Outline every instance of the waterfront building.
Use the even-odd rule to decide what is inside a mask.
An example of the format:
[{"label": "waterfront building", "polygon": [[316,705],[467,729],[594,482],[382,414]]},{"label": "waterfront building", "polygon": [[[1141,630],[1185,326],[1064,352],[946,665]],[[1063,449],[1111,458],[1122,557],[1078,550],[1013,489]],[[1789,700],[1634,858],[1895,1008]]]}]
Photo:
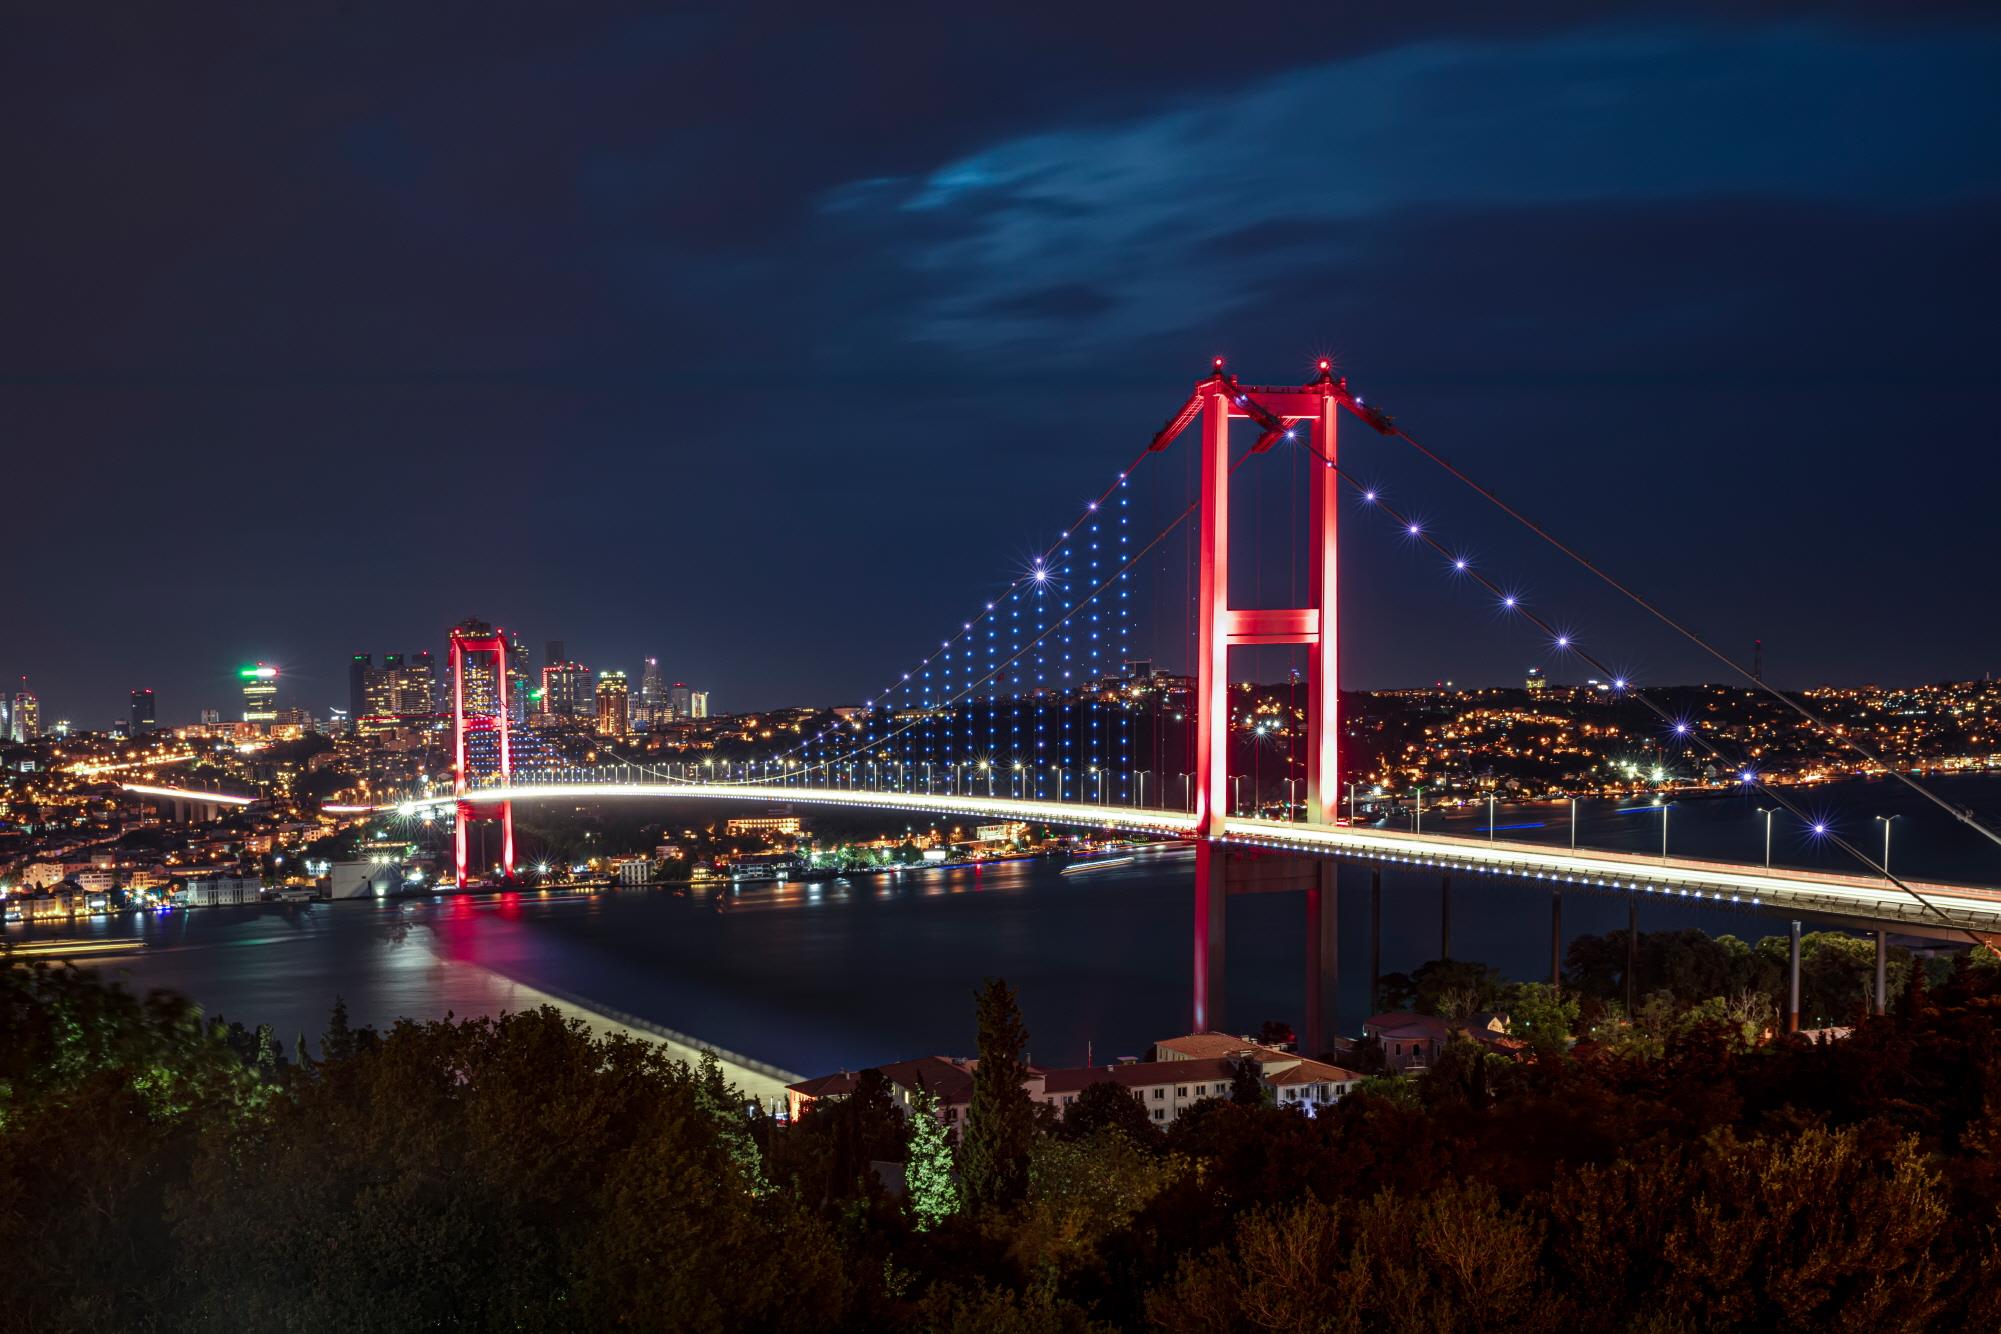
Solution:
[{"label": "waterfront building", "polygon": [[156,726],[155,697],[152,688],[143,688],[130,692],[130,706],[129,725],[131,734],[137,736],[153,731]]},{"label": "waterfront building", "polygon": [[1380,1043],[1388,1069],[1397,1073],[1427,1069],[1455,1036],[1475,1041],[1498,1054],[1512,1056],[1527,1048],[1526,1042],[1508,1036],[1508,1021],[1505,1016],[1483,1013],[1456,1021],[1425,1014],[1403,1011],[1373,1015],[1363,1023],[1364,1036]]},{"label": "waterfront building", "polygon": [[601,672],[596,688],[597,730],[601,735],[619,737],[627,735],[630,729],[629,716],[629,693],[626,673],[620,669]]},{"label": "waterfront building", "polygon": [[[1157,1059],[1051,1070],[1029,1066],[1022,1086],[1031,1100],[1061,1111],[1093,1084],[1113,1083],[1130,1093],[1155,1123],[1166,1126],[1204,1100],[1229,1098],[1238,1063],[1247,1060],[1256,1064],[1260,1083],[1274,1104],[1298,1108],[1310,1116],[1344,1098],[1365,1078],[1361,1073],[1231,1035],[1206,1032],[1156,1043]],[[949,1124],[963,1125],[970,1108],[973,1061],[933,1055],[876,1067],[892,1085],[892,1095],[901,1112],[911,1113],[911,1095],[921,1086],[938,1100],[938,1117]],[[818,1100],[852,1095],[859,1075],[844,1071],[788,1085],[788,1108],[794,1120]]]},{"label": "waterfront building", "polygon": [[802,831],[801,817],[794,815],[765,815],[766,816],[731,817],[726,821],[725,830],[727,836],[735,837],[751,834],[762,834],[799,835]]}]

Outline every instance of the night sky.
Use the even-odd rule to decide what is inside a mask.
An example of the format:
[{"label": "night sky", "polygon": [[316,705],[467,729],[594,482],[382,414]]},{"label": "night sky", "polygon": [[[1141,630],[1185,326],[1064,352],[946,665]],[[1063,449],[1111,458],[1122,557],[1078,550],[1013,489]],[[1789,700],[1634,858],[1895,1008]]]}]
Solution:
[{"label": "night sky", "polygon": [[[1424,14],[1075,4],[1001,20],[960,5],[739,7],[661,15],[582,5],[37,6],[0,33],[0,121],[8,128],[0,222],[0,522],[6,561],[0,676],[30,675],[49,718],[105,727],[135,685],[158,689],[163,723],[237,709],[235,667],[261,657],[286,668],[288,704],[343,705],[347,654],[441,648],[449,624],[474,614],[635,676],[646,652],[725,708],[856,700],[959,621],[1144,443],[1218,352],[1251,382],[1301,381],[1321,353],[1414,432],[1743,657],[1763,637],[1769,676],[1788,685],[1978,675],[2000,667],[1994,314],[2001,291],[2001,21],[1941,8],[1899,17],[1736,4],[1681,11],[1474,4],[1384,7]],[[1517,680],[1540,646],[1360,513],[1345,533],[1347,684]],[[1459,538],[1643,680],[1717,677],[1391,444],[1352,429],[1343,460]]]}]

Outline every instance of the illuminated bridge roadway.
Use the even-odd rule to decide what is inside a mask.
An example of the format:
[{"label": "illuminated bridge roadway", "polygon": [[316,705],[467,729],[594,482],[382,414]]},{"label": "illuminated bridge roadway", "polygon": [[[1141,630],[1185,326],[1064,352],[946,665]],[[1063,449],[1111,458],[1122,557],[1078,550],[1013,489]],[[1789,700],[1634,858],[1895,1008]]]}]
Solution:
[{"label": "illuminated bridge roadway", "polygon": [[[1877,927],[1893,925],[1911,934],[1945,935],[1945,924],[1981,934],[2001,933],[2001,888],[1906,881],[1938,914],[1881,878],[1619,852],[1558,848],[1502,840],[1225,816],[1220,841],[1239,847],[1487,875],[1584,891],[1680,898]],[[962,794],[787,786],[776,784],[609,780],[586,773],[576,780],[473,788],[467,795],[474,803],[569,801],[626,798],[800,803],[966,817],[989,822],[1028,821],[1173,837],[1195,837],[1198,817],[1183,811]],[[459,798],[447,794],[393,807],[404,814],[451,811]]]}]

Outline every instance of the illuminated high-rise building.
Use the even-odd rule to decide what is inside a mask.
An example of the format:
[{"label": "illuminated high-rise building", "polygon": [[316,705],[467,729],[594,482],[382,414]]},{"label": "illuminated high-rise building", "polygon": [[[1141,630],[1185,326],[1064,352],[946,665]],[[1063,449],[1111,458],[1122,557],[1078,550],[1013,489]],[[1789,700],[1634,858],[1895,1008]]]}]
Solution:
[{"label": "illuminated high-rise building", "polygon": [[629,692],[626,673],[617,669],[600,673],[596,688],[597,730],[601,735],[619,737],[627,735],[629,731]]},{"label": "illuminated high-rise building", "polygon": [[707,691],[691,690],[689,694],[689,707],[687,717],[697,719],[706,719],[709,715],[709,695]]},{"label": "illuminated high-rise building", "polygon": [[510,720],[516,724],[524,723],[531,704],[529,683],[532,677],[530,654],[518,635],[510,635],[507,653],[508,680],[507,692]]},{"label": "illuminated high-rise building", "polygon": [[667,702],[673,718],[685,719],[691,716],[692,700],[691,688],[685,682],[676,682],[669,689]]},{"label": "illuminated high-rise building", "polygon": [[[464,708],[469,715],[492,715],[497,709],[500,684],[495,677],[493,652],[480,652],[467,656],[464,665]],[[469,618],[453,628],[452,634],[473,639],[492,637],[495,632],[489,624],[476,618]]]},{"label": "illuminated high-rise building", "polygon": [[397,683],[401,672],[402,658],[401,654],[387,654],[380,668],[369,664],[364,682],[363,699],[359,717],[375,720],[388,720],[397,713]]},{"label": "illuminated high-rise building", "polygon": [[38,697],[28,688],[27,679],[24,675],[14,696],[11,725],[11,736],[17,742],[26,742],[34,740],[40,735],[39,706]]},{"label": "illuminated high-rise building", "polygon": [[545,714],[558,718],[581,720],[594,718],[596,713],[594,685],[590,669],[581,663],[553,660],[542,668],[542,709]]},{"label": "illuminated high-rise building", "polygon": [[668,703],[666,688],[657,657],[645,657],[637,707],[634,711],[635,719],[643,724],[665,720]]},{"label": "illuminated high-rise building", "polygon": [[355,716],[364,735],[379,733],[428,717],[436,712],[436,673],[434,656],[427,650],[412,655],[386,654],[380,667],[373,666],[371,655],[355,655],[354,661],[364,669],[360,710]]},{"label": "illuminated high-rise building", "polygon": [[129,725],[131,734],[135,736],[153,731],[156,725],[155,697],[151,687],[131,691]]},{"label": "illuminated high-rise building", "polygon": [[371,712],[368,696],[369,681],[373,671],[372,655],[358,653],[351,656],[348,676],[349,690],[348,710],[350,718],[358,719]]},{"label": "illuminated high-rise building", "polygon": [[404,662],[396,693],[397,712],[405,717],[435,713],[437,708],[437,675],[434,657],[431,651],[425,650],[410,656]]},{"label": "illuminated high-rise building", "polygon": [[215,726],[220,724],[221,715],[220,710],[213,708],[202,708],[200,712],[200,723],[205,726]]},{"label": "illuminated high-rise building", "polygon": [[243,722],[256,724],[270,724],[277,720],[278,669],[262,662],[239,669],[244,703]]}]

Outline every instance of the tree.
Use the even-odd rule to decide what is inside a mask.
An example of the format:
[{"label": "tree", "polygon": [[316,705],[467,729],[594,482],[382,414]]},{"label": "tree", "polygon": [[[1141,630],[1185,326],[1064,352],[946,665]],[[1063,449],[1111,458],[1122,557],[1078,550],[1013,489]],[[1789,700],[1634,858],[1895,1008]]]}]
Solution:
[{"label": "tree", "polygon": [[355,1036],[350,1024],[347,1008],[343,997],[337,995],[334,1000],[327,1028],[322,1038],[321,1049],[322,1059],[329,1061],[340,1061],[351,1057],[355,1050]]},{"label": "tree", "polygon": [[1509,989],[1504,998],[1511,1036],[1527,1040],[1538,1053],[1562,1052],[1566,1048],[1578,1019],[1579,1005],[1574,995],[1560,994],[1546,982],[1519,983]]},{"label": "tree", "polygon": [[765,1186],[759,1151],[744,1111],[746,1099],[724,1078],[719,1059],[713,1051],[704,1049],[695,1074],[695,1097],[697,1106],[712,1120],[718,1138],[744,1186],[754,1193]]},{"label": "tree", "polygon": [[1248,1056],[1231,1063],[1231,1085],[1229,1098],[1232,1103],[1242,1106],[1261,1106],[1269,1101],[1269,1093],[1262,1079],[1262,1069],[1258,1062]]},{"label": "tree", "polygon": [[978,1063],[974,1073],[968,1123],[959,1156],[962,1197],[969,1210],[1008,1209],[1019,1203],[1026,1191],[1029,1153],[1034,1133],[1034,1107],[1023,1086],[1027,1074],[1024,1059],[1027,1037],[1013,992],[1002,979],[991,979],[977,995]]},{"label": "tree", "polygon": [[909,1154],[905,1174],[907,1197],[919,1231],[924,1231],[936,1226],[958,1209],[959,1200],[952,1174],[952,1153],[946,1128],[937,1115],[937,1099],[921,1085],[912,1096]]},{"label": "tree", "polygon": [[1498,1004],[1505,982],[1501,974],[1490,966],[1472,961],[1442,959],[1427,962],[1412,973],[1410,979],[1414,1008],[1423,1013],[1462,1018],[1477,1011],[1492,1009]]},{"label": "tree", "polygon": [[1288,1046],[1296,1041],[1296,1034],[1292,1025],[1281,1020],[1268,1019],[1261,1024],[1258,1033],[1258,1040],[1260,1044],[1277,1047]]},{"label": "tree", "polygon": [[1159,1131],[1141,1104],[1126,1087],[1109,1079],[1090,1084],[1080,1091],[1063,1113],[1062,1131],[1071,1138],[1082,1138],[1104,1129],[1118,1129],[1136,1144],[1149,1146],[1158,1143]]}]

